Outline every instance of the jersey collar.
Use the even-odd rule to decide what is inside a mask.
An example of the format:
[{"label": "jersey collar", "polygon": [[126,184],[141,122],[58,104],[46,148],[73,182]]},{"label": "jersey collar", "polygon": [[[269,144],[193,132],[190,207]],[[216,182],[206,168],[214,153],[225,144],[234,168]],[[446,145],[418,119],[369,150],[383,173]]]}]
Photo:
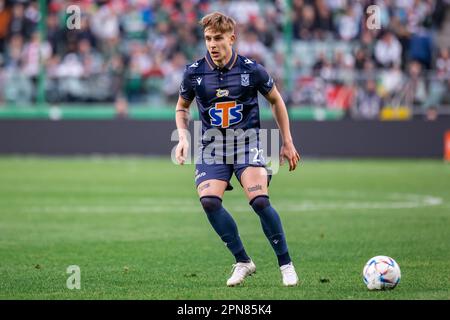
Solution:
[{"label": "jersey collar", "polygon": [[[231,70],[235,63],[236,63],[237,58],[237,54],[233,49],[232,51],[232,55],[230,61],[222,68],[224,69]],[[207,52],[206,57],[206,61],[207,61],[209,66],[211,69],[212,70],[219,69],[219,68],[213,61],[209,53],[210,52]]]}]

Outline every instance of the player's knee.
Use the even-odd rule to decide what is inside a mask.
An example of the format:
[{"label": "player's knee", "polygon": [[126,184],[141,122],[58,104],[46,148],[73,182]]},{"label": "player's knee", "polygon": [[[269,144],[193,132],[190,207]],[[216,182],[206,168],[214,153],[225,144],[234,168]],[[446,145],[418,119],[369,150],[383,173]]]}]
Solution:
[{"label": "player's knee", "polygon": [[215,196],[204,196],[200,198],[200,201],[204,210],[207,214],[210,214],[215,212],[219,210],[222,206],[222,201],[219,197]]},{"label": "player's knee", "polygon": [[253,209],[257,212],[261,211],[266,208],[270,206],[270,204],[269,197],[266,195],[259,195],[252,199],[249,204],[251,205]]}]

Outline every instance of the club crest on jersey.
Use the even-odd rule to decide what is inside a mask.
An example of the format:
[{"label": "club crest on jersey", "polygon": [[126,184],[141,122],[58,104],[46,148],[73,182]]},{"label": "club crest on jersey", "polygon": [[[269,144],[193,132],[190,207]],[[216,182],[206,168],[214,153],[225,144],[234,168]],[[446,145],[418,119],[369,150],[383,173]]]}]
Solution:
[{"label": "club crest on jersey", "polygon": [[228,101],[222,102],[215,103],[214,107],[209,110],[209,114],[211,118],[211,125],[224,128],[228,128],[230,126],[241,122],[243,117],[242,113],[243,105],[241,104],[236,104],[236,101]]},{"label": "club crest on jersey", "polygon": [[219,97],[224,97],[229,95],[229,90],[223,89],[217,89],[216,92],[216,96]]},{"label": "club crest on jersey", "polygon": [[244,86],[249,86],[250,83],[249,78],[249,74],[241,74],[241,85]]}]

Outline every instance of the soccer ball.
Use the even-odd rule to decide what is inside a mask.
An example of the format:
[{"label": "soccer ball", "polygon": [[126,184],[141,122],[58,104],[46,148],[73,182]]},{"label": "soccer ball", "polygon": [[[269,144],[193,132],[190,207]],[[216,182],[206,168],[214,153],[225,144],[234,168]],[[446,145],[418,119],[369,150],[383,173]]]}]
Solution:
[{"label": "soccer ball", "polygon": [[368,261],[364,267],[363,272],[363,278],[364,282],[369,290],[377,290],[392,289],[396,287],[400,281],[401,277],[401,273],[399,265],[397,264],[395,260],[387,256],[376,256],[368,260]]}]

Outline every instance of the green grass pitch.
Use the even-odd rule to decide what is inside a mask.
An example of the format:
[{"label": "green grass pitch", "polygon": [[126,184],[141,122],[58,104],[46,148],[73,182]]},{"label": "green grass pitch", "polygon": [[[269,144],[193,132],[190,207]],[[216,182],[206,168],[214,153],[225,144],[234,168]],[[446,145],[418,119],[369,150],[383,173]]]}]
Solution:
[{"label": "green grass pitch", "polygon": [[[127,157],[83,157],[71,158],[1,157],[0,162],[0,299],[450,299],[450,165],[438,160],[307,160],[292,174],[284,166],[273,179],[270,188],[271,202],[282,218],[291,254],[301,279],[298,287],[286,288],[281,285],[281,278],[272,249],[263,234],[258,217],[251,209],[237,181],[233,178],[234,190],[225,194],[224,203],[237,222],[242,240],[257,266],[257,272],[240,287],[227,288],[225,284],[233,262],[232,257],[210,226],[200,206],[193,184],[193,165],[176,166],[166,159]],[[371,292],[366,289],[360,274],[367,260],[376,255],[392,256],[401,266],[402,280],[395,290]],[[66,286],[69,265],[78,265],[81,271],[81,290],[69,290]]]}]

